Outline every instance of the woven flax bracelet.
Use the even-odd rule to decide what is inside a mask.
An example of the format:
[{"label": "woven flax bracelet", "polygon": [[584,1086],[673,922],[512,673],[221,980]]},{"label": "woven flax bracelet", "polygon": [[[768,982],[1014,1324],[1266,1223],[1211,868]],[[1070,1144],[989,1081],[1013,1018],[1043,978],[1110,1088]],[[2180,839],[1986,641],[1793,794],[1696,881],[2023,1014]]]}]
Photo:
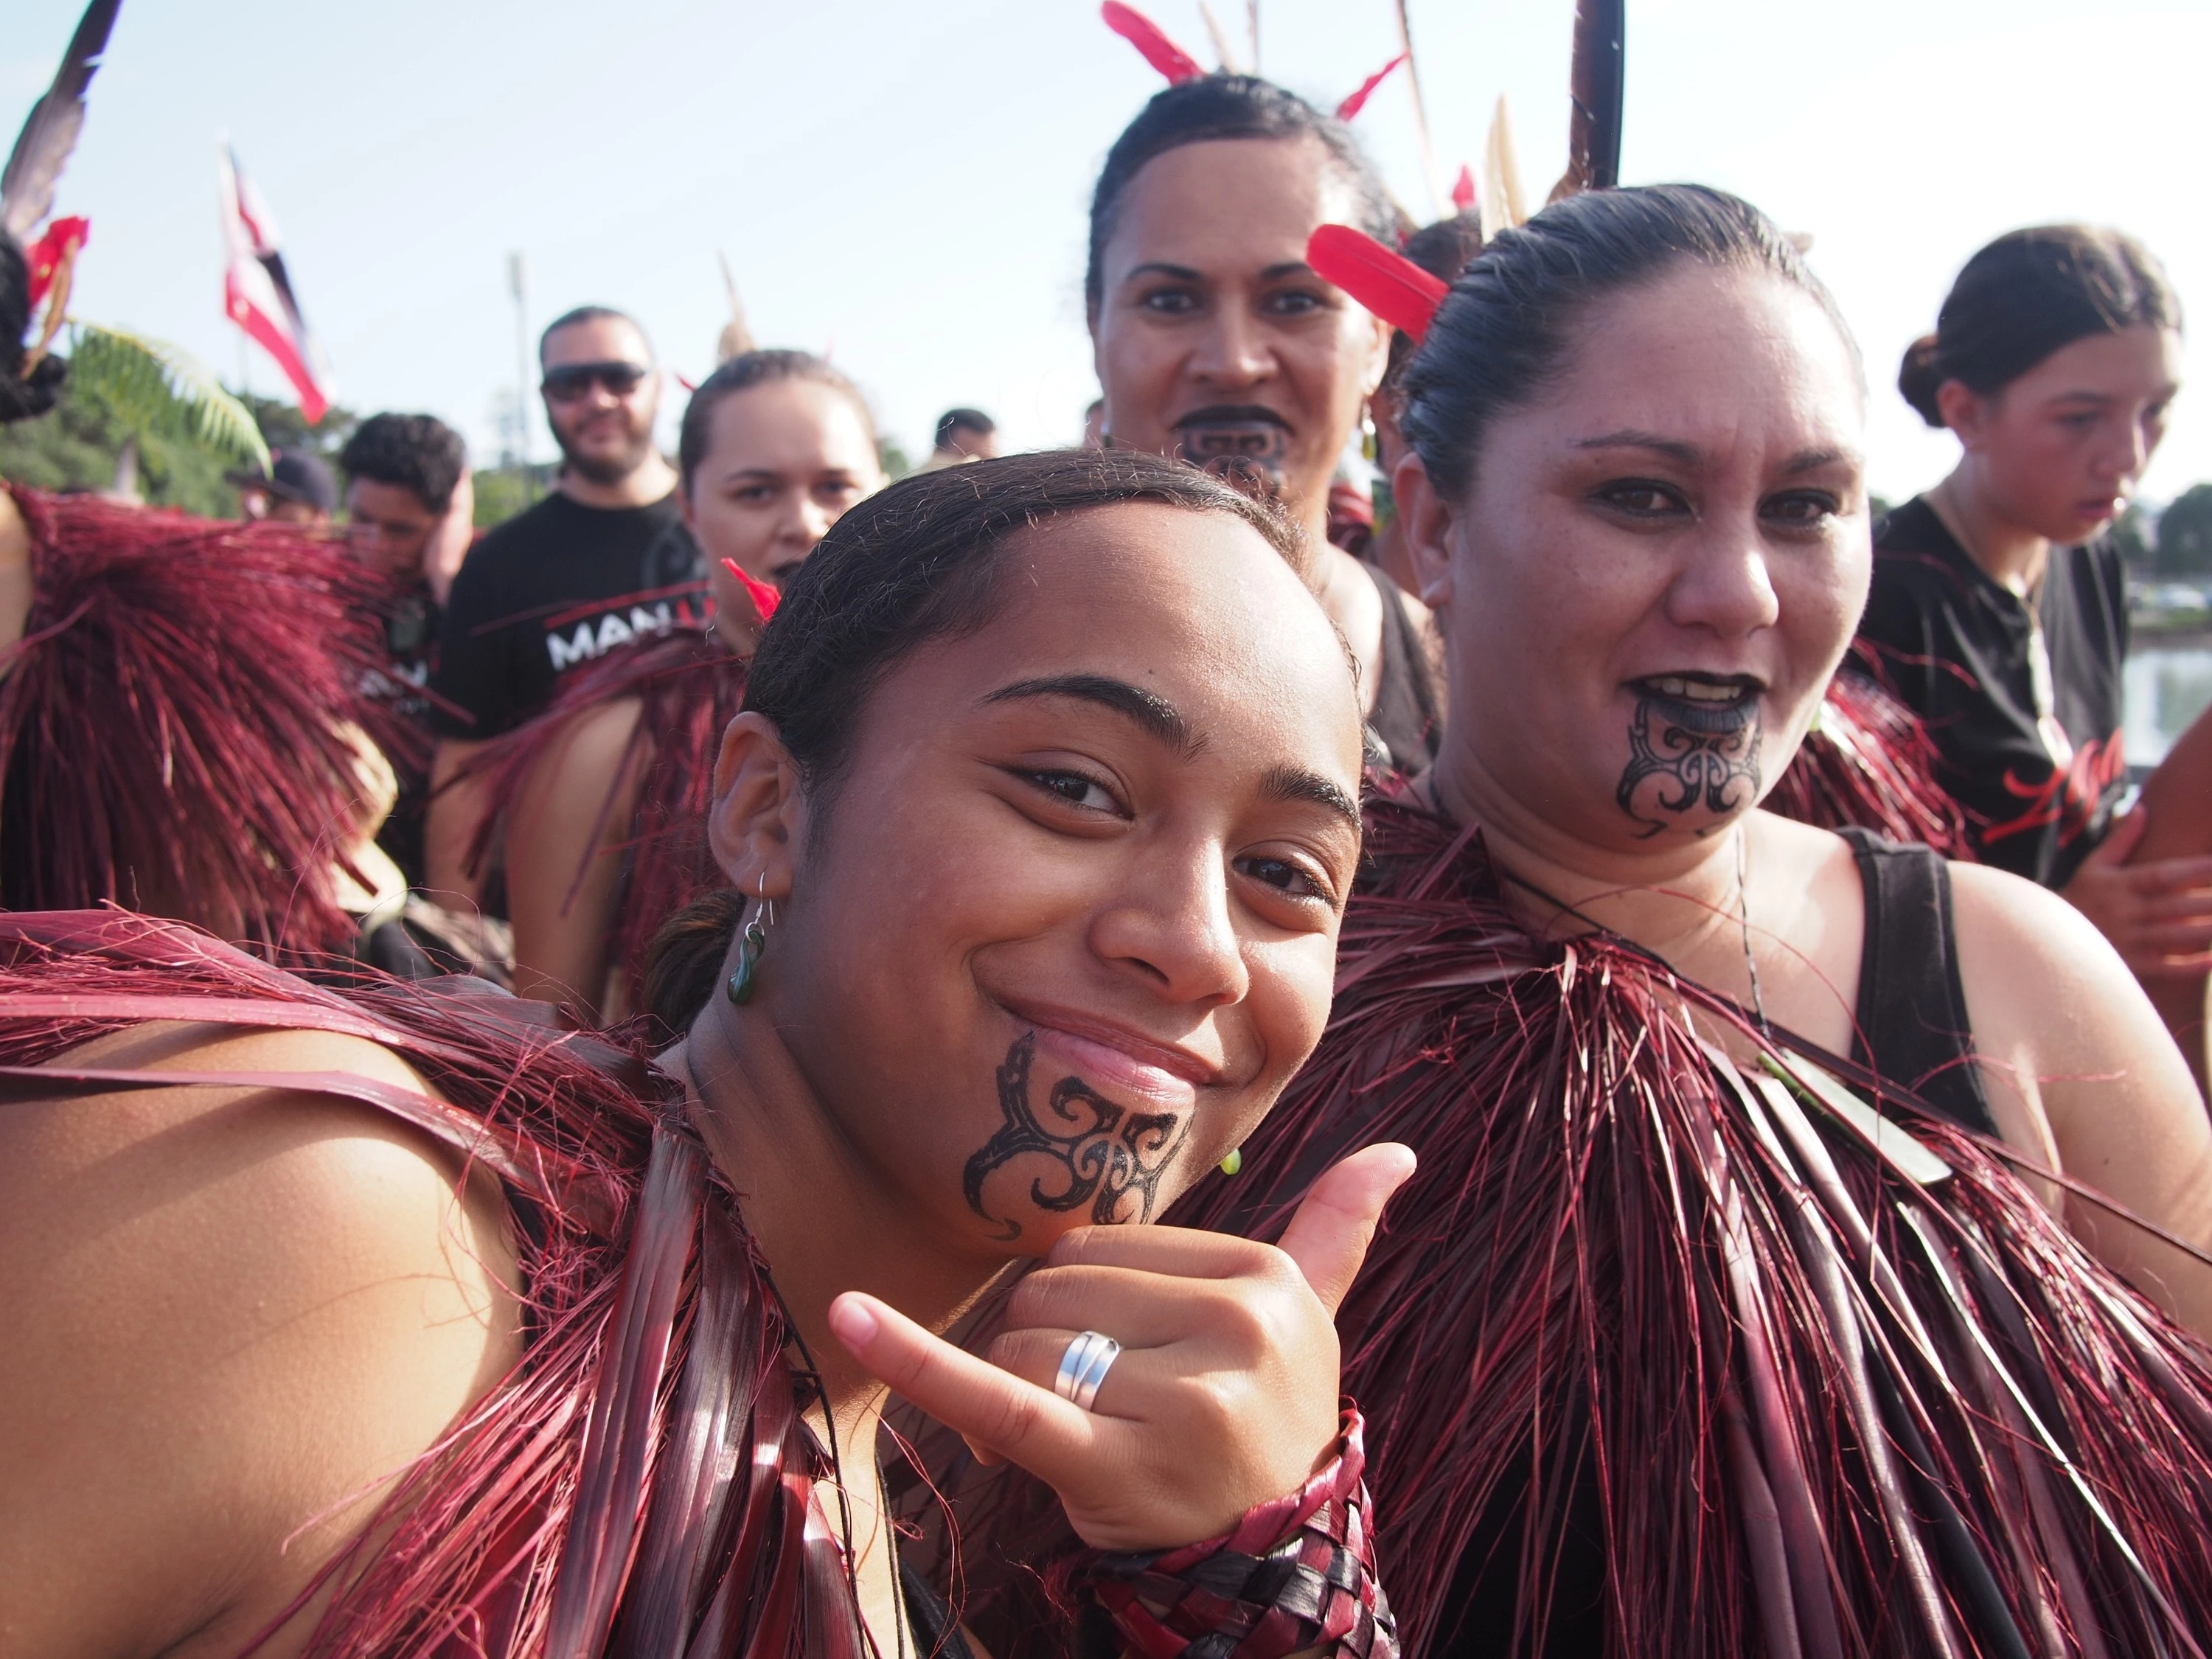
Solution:
[{"label": "woven flax bracelet", "polygon": [[1398,1659],[1397,1626],[1376,1576],[1364,1475],[1363,1419],[1348,1406],[1332,1458],[1299,1492],[1248,1510],[1231,1534],[1163,1553],[1088,1553],[1076,1566],[1072,1585],[1090,1589],[1140,1659],[1278,1659],[1316,1646],[1340,1659]]}]

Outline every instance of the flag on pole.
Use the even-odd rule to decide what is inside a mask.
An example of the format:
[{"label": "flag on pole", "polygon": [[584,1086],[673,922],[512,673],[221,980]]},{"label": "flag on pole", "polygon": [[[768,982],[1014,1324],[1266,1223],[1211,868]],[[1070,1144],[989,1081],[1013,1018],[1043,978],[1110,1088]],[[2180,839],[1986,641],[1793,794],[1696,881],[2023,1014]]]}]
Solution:
[{"label": "flag on pole", "polygon": [[225,308],[229,319],[270,355],[295,391],[305,418],[311,426],[319,421],[329,406],[330,370],[305,321],[289,281],[274,222],[259,194],[239,168],[234,151],[224,143],[219,155],[219,188],[228,264],[225,274]]}]

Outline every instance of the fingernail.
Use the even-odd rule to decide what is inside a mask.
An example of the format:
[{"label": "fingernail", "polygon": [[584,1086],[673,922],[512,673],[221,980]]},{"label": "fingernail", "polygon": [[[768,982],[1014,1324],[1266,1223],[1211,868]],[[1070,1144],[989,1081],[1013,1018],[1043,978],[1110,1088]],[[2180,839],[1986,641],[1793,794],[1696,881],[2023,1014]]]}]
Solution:
[{"label": "fingernail", "polygon": [[854,1293],[845,1293],[834,1301],[829,1311],[829,1319],[833,1333],[849,1348],[857,1350],[872,1341],[880,1329],[880,1322],[865,1301]]}]

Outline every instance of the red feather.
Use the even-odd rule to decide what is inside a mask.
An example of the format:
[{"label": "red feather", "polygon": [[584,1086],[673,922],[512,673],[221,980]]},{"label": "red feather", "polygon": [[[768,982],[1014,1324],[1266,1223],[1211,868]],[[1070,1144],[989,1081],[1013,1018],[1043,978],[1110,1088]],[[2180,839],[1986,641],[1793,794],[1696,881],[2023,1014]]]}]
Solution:
[{"label": "red feather", "polygon": [[754,580],[732,559],[726,558],[721,561],[723,568],[739,582],[757,611],[763,623],[773,616],[780,603],[781,592],[776,587]]},{"label": "red feather", "polygon": [[1474,209],[1477,202],[1477,186],[1470,167],[1464,162],[1449,195],[1455,210],[1463,214]]},{"label": "red feather", "polygon": [[62,265],[82,247],[88,238],[89,221],[80,216],[53,220],[41,236],[23,250],[29,275],[29,303],[34,307],[44,300]]},{"label": "red feather", "polygon": [[1117,0],[1104,0],[1100,15],[1109,27],[1134,46],[1146,60],[1172,85],[1201,77],[1205,72],[1198,63],[1165,35],[1147,16]]},{"label": "red feather", "polygon": [[1409,54],[1402,52],[1381,69],[1365,79],[1358,88],[1340,102],[1335,112],[1338,119],[1349,122],[1359,113],[1373,93],[1396,69],[1407,61]]},{"label": "red feather", "polygon": [[1307,262],[1322,277],[1345,291],[1375,314],[1419,341],[1425,332],[1436,310],[1449,289],[1448,284],[1361,232],[1343,225],[1325,224],[1311,234],[1307,248]]}]

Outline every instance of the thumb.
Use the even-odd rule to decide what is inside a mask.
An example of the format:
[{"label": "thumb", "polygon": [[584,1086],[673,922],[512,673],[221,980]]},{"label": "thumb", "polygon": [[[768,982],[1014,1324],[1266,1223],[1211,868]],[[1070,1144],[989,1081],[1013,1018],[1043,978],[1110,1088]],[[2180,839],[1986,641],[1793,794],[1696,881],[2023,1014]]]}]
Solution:
[{"label": "thumb", "polygon": [[1317,1297],[1333,1316],[1357,1276],[1387,1201],[1414,1171],[1418,1162],[1411,1149],[1397,1143],[1378,1143],[1356,1152],[1328,1169],[1308,1193],[1279,1241],[1279,1248],[1295,1261]]},{"label": "thumb", "polygon": [[2083,862],[2112,868],[2125,865],[2141,843],[2148,828],[2149,817],[2148,809],[2140,802],[2130,811],[2114,820],[2104,839]]}]

